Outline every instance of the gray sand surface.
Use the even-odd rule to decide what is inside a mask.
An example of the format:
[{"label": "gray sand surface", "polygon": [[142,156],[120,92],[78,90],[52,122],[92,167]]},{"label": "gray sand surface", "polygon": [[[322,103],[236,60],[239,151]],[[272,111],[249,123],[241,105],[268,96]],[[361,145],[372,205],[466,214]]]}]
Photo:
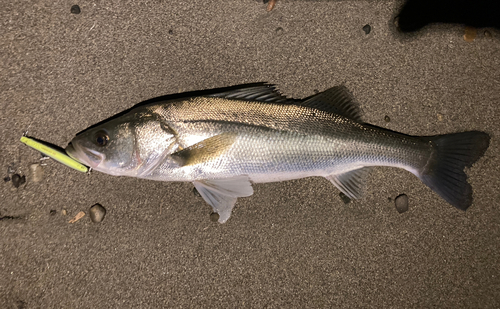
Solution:
[{"label": "gray sand surface", "polygon": [[[8,166],[27,176],[27,183],[16,190],[10,182],[0,182],[0,308],[136,308],[181,307],[271,308],[339,307],[500,308],[500,161],[498,157],[500,129],[500,31],[489,29],[490,37],[480,28],[475,42],[465,42],[463,25],[434,25],[415,35],[405,36],[397,33],[392,21],[401,3],[396,1],[279,1],[272,13],[265,10],[266,5],[253,0],[231,1],[81,1],[4,1],[0,14],[0,127],[1,145],[0,164],[2,178],[8,176]],[[193,194],[191,183],[166,183],[110,176],[96,172],[87,176],[48,159],[42,182],[34,183],[29,172],[30,164],[38,162],[41,155],[18,141],[28,127],[30,135],[64,147],[78,131],[147,99],[162,95],[262,81],[275,83],[285,95],[299,99],[339,84],[345,84],[361,104],[366,122],[412,135],[430,135],[472,130],[487,131],[492,137],[489,150],[468,172],[474,192],[474,203],[466,213],[453,208],[408,172],[393,168],[376,168],[369,177],[366,197],[344,205],[337,189],[321,177],[254,186],[254,196],[239,199],[230,221],[222,225],[210,220],[211,207]],[[92,223],[88,215],[72,225],[67,222],[80,211],[86,211],[97,202],[108,210],[103,223]],[[398,214],[393,199],[403,193],[409,196],[409,211]],[[80,4],[81,14],[70,14],[72,4]],[[368,35],[361,29],[368,23],[372,29]]]}]

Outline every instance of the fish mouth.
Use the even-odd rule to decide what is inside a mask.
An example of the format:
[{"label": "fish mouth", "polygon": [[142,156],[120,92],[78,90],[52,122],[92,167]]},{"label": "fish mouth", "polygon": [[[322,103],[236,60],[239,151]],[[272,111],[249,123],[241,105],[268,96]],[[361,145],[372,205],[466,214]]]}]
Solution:
[{"label": "fish mouth", "polygon": [[95,169],[103,162],[105,157],[104,154],[98,153],[98,152],[84,147],[80,147],[78,144],[74,144],[70,142],[68,146],[67,146],[65,150],[68,155],[75,160],[81,163],[89,166],[94,169]]}]

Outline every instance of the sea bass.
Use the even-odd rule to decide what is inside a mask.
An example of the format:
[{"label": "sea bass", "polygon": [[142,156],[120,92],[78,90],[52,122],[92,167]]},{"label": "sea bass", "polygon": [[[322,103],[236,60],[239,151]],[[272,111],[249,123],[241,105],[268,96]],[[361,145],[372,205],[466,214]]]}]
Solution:
[{"label": "sea bass", "polygon": [[369,168],[375,166],[389,166],[402,168],[412,173],[449,203],[465,211],[472,203],[472,189],[463,170],[478,160],[488,148],[490,138],[487,133],[476,131],[423,137],[411,136],[362,123],[359,106],[344,86],[338,86],[303,100],[292,100],[283,96],[271,85],[260,83],[239,86],[201,95],[188,95],[136,106],[117,117],[93,126],[78,134],[65,150],[73,158],[97,171],[118,176],[128,176],[161,181],[183,181],[192,182],[205,201],[219,214],[219,222],[224,223],[229,218],[238,197],[246,197],[253,194],[252,183],[275,182],[314,176],[324,176],[349,198],[356,199],[362,196],[364,179]]}]

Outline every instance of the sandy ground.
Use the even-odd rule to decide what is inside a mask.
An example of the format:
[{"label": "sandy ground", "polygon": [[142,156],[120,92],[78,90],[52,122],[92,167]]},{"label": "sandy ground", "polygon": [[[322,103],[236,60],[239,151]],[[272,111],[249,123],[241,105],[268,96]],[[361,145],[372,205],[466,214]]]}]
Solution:
[{"label": "sandy ground", "polygon": [[[499,176],[500,31],[480,29],[474,42],[465,42],[463,25],[433,25],[416,35],[404,36],[396,32],[392,21],[400,3],[392,1],[280,1],[272,12],[265,12],[265,5],[254,0],[232,1],[83,1],[80,14],[70,14],[72,1],[4,1],[0,13],[1,25],[0,50],[0,126],[2,150],[0,156],[1,177],[7,177],[9,167],[27,176],[27,183],[16,190],[10,182],[0,182],[0,308],[257,307],[386,307],[500,308],[500,239]],[[288,97],[303,98],[343,82],[359,100],[367,122],[411,135],[430,135],[479,129],[492,135],[490,149],[468,172],[474,191],[474,205],[466,212],[454,209],[407,171],[379,167],[369,176],[367,197],[346,205],[339,197],[339,191],[323,178],[254,185],[255,195],[239,200],[230,220],[222,225],[210,220],[211,208],[192,192],[191,183],[163,183],[94,173],[88,176],[51,161],[46,163],[43,181],[34,183],[28,167],[41,156],[18,141],[28,126],[30,135],[65,147],[76,133],[139,102],[161,95],[262,81],[275,83]],[[108,210],[103,223],[92,223],[88,215],[74,224],[67,223],[73,216],[98,202]],[[409,211],[399,215],[392,200],[404,192],[409,198]],[[362,29],[367,23],[372,27],[368,35]]]}]

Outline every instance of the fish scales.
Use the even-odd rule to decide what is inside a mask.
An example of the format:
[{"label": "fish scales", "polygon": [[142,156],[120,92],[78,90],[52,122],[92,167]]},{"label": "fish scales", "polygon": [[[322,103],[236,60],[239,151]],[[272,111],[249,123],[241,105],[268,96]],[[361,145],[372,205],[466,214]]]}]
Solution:
[{"label": "fish scales", "polygon": [[[356,167],[368,166],[404,166],[410,169],[420,167],[429,157],[430,145],[418,138],[392,132],[361,124],[347,118],[308,107],[288,104],[278,104],[216,98],[197,97],[169,104],[161,104],[148,108],[153,112],[158,113],[179,135],[182,147],[186,147],[201,140],[227,132],[238,132],[239,137],[231,150],[224,155],[216,158],[215,165],[228,176],[232,174],[248,174],[254,182],[267,182],[276,181],[276,177],[269,177],[265,175],[279,173],[283,180],[294,179],[302,172],[306,176],[325,176],[335,172],[349,171]],[[200,172],[198,177],[219,177],[219,175],[205,175]],[[159,177],[156,173],[155,180]]]}]

